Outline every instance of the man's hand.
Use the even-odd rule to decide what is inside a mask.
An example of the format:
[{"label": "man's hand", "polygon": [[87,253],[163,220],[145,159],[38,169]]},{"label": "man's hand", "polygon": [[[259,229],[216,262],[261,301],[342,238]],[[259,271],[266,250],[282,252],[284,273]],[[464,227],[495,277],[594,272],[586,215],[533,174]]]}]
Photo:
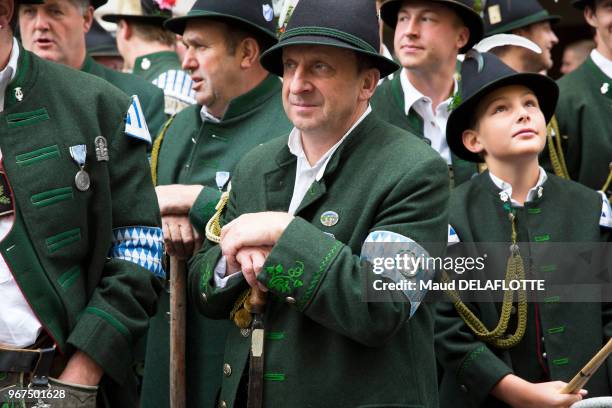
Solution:
[{"label": "man's hand", "polygon": [[97,386],[103,374],[103,369],[92,359],[86,354],[79,350],[78,349],[68,362],[64,370],[58,379],[63,382],[79,385]]},{"label": "man's hand", "polygon": [[575,394],[561,394],[561,391],[566,384],[565,382],[559,381],[540,383],[531,383],[524,380],[517,376],[510,374],[505,377],[492,389],[491,394],[515,408],[568,408],[573,404],[581,400],[587,395],[587,391],[583,389]]},{"label": "man's hand", "polygon": [[235,258],[235,262],[231,264],[228,261],[226,276],[228,276],[241,270],[248,284],[252,287],[256,287],[265,292],[268,290],[264,285],[257,281],[257,277],[262,270],[266,260],[272,249],[271,247],[244,247],[239,250]]},{"label": "man's hand", "polygon": [[233,265],[237,262],[240,263],[236,258],[239,250],[245,247],[270,247],[274,246],[286,228],[295,217],[287,213],[279,212],[261,212],[242,215],[229,223],[222,228],[220,245],[224,256],[228,261],[228,266]]},{"label": "man's hand", "polygon": [[189,212],[203,188],[203,185],[182,185],[177,184],[173,185],[167,185],[155,187],[161,214],[162,216],[170,214],[177,215],[188,215]]},{"label": "man's hand", "polygon": [[202,246],[202,240],[198,233],[193,228],[187,215],[167,215],[162,217],[162,225],[166,254],[177,257],[181,259],[188,259]]}]

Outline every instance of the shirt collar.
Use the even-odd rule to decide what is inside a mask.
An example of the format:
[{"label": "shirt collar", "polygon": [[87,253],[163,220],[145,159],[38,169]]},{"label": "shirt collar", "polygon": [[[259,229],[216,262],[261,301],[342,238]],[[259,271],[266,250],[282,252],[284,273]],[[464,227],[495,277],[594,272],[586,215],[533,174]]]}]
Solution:
[{"label": "shirt collar", "polygon": [[[406,68],[403,68],[400,73],[400,81],[404,96],[404,106],[405,114],[408,115],[410,109],[414,104],[420,100],[424,100],[430,106],[432,102],[430,98],[424,95],[414,87],[408,78],[408,73]],[[450,103],[452,99],[452,95],[447,99],[438,105],[438,109]],[[458,84],[455,78],[453,80],[454,84],[453,95],[458,91]]]},{"label": "shirt collar", "polygon": [[590,54],[591,58],[596,65],[604,72],[604,74],[610,78],[612,78],[612,61],[603,56],[597,49],[593,49]]},{"label": "shirt collar", "polygon": [[202,106],[200,112],[200,116],[203,123],[207,122],[207,121],[212,123],[217,124],[221,122],[221,119],[218,118],[209,113],[206,106]]},{"label": "shirt collar", "polygon": [[[499,193],[501,201],[506,202],[509,198],[513,206],[522,206],[518,202],[511,198],[513,189],[511,184],[499,178],[489,171],[489,175],[494,184],[502,191]],[[543,193],[543,186],[546,181],[548,177],[546,171],[541,167],[539,167],[539,177],[536,185],[529,190],[525,202],[533,201],[536,197],[541,197]]]},{"label": "shirt collar", "polygon": [[370,105],[360,117],[335,145],[330,148],[317,162],[314,166],[310,166],[304,152],[301,137],[301,131],[294,127],[289,135],[288,142],[288,147],[291,153],[299,159],[299,160],[304,162],[305,166],[310,167],[311,170],[317,169],[316,181],[320,181],[323,175],[328,162],[333,154],[337,149],[357,126],[373,111]]},{"label": "shirt collar", "polygon": [[0,92],[3,96],[5,92],[8,85],[14,78],[16,74],[19,55],[19,47],[16,39],[13,36],[13,41],[12,48],[9,60],[7,65],[0,73]]}]

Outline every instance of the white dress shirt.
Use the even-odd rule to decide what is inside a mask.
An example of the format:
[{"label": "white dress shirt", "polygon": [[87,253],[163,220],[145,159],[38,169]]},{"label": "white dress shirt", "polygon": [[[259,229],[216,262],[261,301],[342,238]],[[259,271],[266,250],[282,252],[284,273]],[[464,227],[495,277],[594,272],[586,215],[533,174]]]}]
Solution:
[{"label": "white dress shirt", "polygon": [[4,108],[4,96],[9,83],[10,83],[16,74],[18,58],[19,58],[19,49],[17,41],[14,37],[13,40],[12,49],[8,63],[6,67],[0,71],[0,112],[2,112]]},{"label": "white dress shirt", "polygon": [[[311,166],[306,157],[303,147],[301,133],[296,127],[291,132],[288,139],[288,147],[291,153],[297,157],[296,170],[296,174],[292,198],[288,211],[289,214],[294,215],[313,182],[318,182],[323,177],[326,167],[334,153],[350,134],[372,111],[371,105],[367,109],[361,116],[336,144],[331,147],[315,164]],[[227,263],[224,256],[218,262],[215,268],[214,278],[216,287],[221,288],[225,287],[229,279],[240,274],[236,273],[229,276],[225,276]]]},{"label": "white dress shirt", "polygon": [[603,71],[606,76],[612,79],[612,61],[603,56],[597,49],[593,49],[590,54],[591,58],[597,67],[598,67]]},{"label": "white dress shirt", "polygon": [[[446,141],[446,126],[450,112],[449,107],[452,101],[452,96],[438,105],[434,112],[431,98],[424,95],[413,86],[410,82],[407,75],[407,71],[404,67],[400,74],[400,80],[404,96],[404,100],[405,114],[407,115],[412,107],[423,119],[424,129],[424,137],[431,141],[431,148],[435,149],[448,164],[452,164],[451,152]],[[458,88],[457,82],[455,79],[453,94],[457,92]]]},{"label": "white dress shirt", "polygon": [[[513,189],[511,184],[499,178],[489,171],[489,176],[496,186],[502,190],[500,193],[500,198],[503,202],[510,200],[513,207],[523,207],[523,205],[519,204],[516,200],[512,199],[512,195]],[[534,200],[537,196],[541,196],[543,193],[543,186],[546,181],[548,177],[546,171],[541,167],[539,167],[539,177],[537,182],[535,186],[531,188],[528,192],[525,202],[530,202]]]}]

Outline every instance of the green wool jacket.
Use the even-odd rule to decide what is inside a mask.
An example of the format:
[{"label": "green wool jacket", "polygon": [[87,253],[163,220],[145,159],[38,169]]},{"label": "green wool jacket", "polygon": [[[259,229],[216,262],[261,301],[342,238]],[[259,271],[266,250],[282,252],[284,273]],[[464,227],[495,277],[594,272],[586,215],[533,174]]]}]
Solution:
[{"label": "green wool jacket", "polygon": [[186,107],[195,104],[195,93],[192,89],[193,83],[187,72],[183,71],[177,53],[170,51],[163,51],[145,55],[136,58],[132,73],[143,78],[163,90],[165,99],[165,113],[169,115],[177,113]]},{"label": "green wool jacket", "polygon": [[[566,162],[571,179],[597,190],[602,188],[610,171],[612,160],[612,109],[612,78],[607,77],[594,63],[590,56],[579,68],[559,80],[560,96],[556,112],[565,152]],[[612,186],[606,193],[609,197],[612,193]]]},{"label": "green wool jacket", "polygon": [[[277,77],[270,75],[257,87],[232,101],[221,123],[202,122],[200,115],[201,106],[192,106],[179,113],[171,123],[164,137],[159,154],[157,171],[158,185],[179,184],[198,184],[206,186],[191,210],[191,223],[203,234],[204,226],[214,213],[214,209],[220,198],[221,193],[215,182],[216,172],[227,171],[232,175],[238,161],[253,148],[265,142],[289,132],[291,127],[283,109],[281,97],[281,83]],[[206,407],[215,407],[215,402],[222,378],[223,352],[226,336],[231,324],[227,321],[212,320],[202,317],[192,305],[188,305],[187,344],[187,397],[189,406]],[[148,335],[142,398],[143,407],[167,407],[169,403],[169,347],[169,323],[165,315],[168,310],[168,295],[163,292],[157,314],[152,320]]]},{"label": "green wool jacket", "polygon": [[[371,101],[374,111],[384,120],[394,125],[406,130],[420,138],[424,138],[424,129],[423,120],[420,115],[413,110],[410,110],[409,115],[405,114],[404,94],[401,86],[401,71],[398,71],[392,80],[386,80],[378,87],[374,96]],[[463,160],[452,154],[453,178],[453,185],[456,186],[471,179],[475,174],[478,174],[478,168],[476,164]]]},{"label": "green wool jacket", "polygon": [[[438,407],[435,359],[433,349],[433,315],[428,305],[422,304],[409,321],[409,305],[390,294],[385,302],[364,302],[366,270],[360,265],[359,254],[366,238],[373,230],[389,230],[421,242],[433,254],[439,254],[444,248],[449,190],[447,167],[437,153],[419,139],[409,137],[406,132],[379,119],[372,113],[357,126],[331,157],[321,181],[313,183],[296,212],[296,216],[272,249],[258,280],[270,289],[264,319],[266,327],[263,399],[265,407]],[[287,211],[292,197],[297,158],[289,152],[286,136],[254,148],[235,169],[230,197],[224,221],[228,222],[242,214],[264,211]],[[220,247],[207,244],[189,263],[189,294],[205,316],[217,319],[227,319],[238,297],[248,287],[242,275],[230,279],[225,289],[216,288],[212,274],[220,256]],[[240,381],[246,376],[251,337],[249,330],[241,330],[234,326],[228,334],[220,405],[235,406]],[[321,215],[330,210],[338,213],[338,222],[329,228],[322,224]],[[277,285],[278,279],[287,281],[287,285]]]},{"label": "green wool jacket", "polygon": [[[0,251],[28,302],[61,353],[68,357],[77,349],[84,351],[104,369],[103,387],[112,406],[134,406],[136,402],[135,383],[130,367],[135,343],[146,331],[149,318],[153,313],[161,283],[152,273],[164,271],[133,261],[123,249],[132,245],[128,239],[117,234],[129,229],[153,233],[157,244],[162,245],[159,215],[143,143],[126,136],[124,117],[131,102],[129,97],[100,79],[41,59],[21,48],[16,75],[6,90],[4,111],[0,115],[0,147],[6,172],[16,204],[16,220],[12,231],[0,244]],[[79,167],[72,159],[69,147],[84,144],[87,150],[85,169],[91,179],[91,187],[85,191],[77,190],[74,179]],[[108,143],[108,161],[97,160],[94,138],[104,136]],[[108,388],[123,385],[122,393]],[[158,251],[156,258],[159,262],[161,255]]]},{"label": "green wool jacket", "polygon": [[[537,303],[528,303],[526,333],[518,345],[508,350],[497,349],[479,340],[459,316],[451,302],[438,302],[436,310],[436,354],[443,369],[440,387],[440,406],[444,408],[481,407],[494,408],[508,406],[488,394],[505,375],[512,373],[530,382],[541,382],[555,380],[569,381],[604,344],[612,334],[612,305],[594,297],[591,303],[566,302],[552,289],[548,289]],[[611,232],[599,226],[603,197],[579,184],[550,174],[542,189],[542,196],[516,209],[518,240],[526,270],[536,274],[526,279],[545,279],[550,282],[568,266],[555,263],[559,255],[543,258],[543,246],[548,242],[609,242]],[[452,192],[450,204],[450,222],[462,242],[510,242],[511,224],[499,194],[500,190],[485,172]],[[609,363],[595,374],[586,386],[591,397],[611,395],[612,365]],[[468,302],[472,310],[491,331],[499,321],[501,304],[492,302]],[[498,278],[504,274],[508,252],[504,247],[504,252],[494,258],[493,267],[499,271]],[[514,333],[516,326],[516,315],[513,311],[508,332]],[[584,270],[585,275],[597,275],[597,270]]]},{"label": "green wool jacket", "polygon": [[90,56],[86,56],[81,71],[100,77],[109,82],[130,96],[137,95],[144,111],[150,134],[155,137],[167,118],[164,112],[164,96],[162,91],[141,78],[125,73],[115,71],[100,64],[94,61]]}]

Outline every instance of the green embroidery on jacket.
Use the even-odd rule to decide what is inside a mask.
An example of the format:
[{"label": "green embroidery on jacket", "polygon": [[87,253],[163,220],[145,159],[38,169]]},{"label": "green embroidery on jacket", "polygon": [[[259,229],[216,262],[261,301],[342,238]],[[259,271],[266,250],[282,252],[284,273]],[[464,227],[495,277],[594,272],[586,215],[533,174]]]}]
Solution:
[{"label": "green embroidery on jacket", "polygon": [[330,249],[327,254],[321,261],[319,266],[319,270],[314,273],[310,284],[301,300],[299,301],[298,308],[303,310],[303,308],[309,300],[313,293],[319,281],[321,276],[342,244],[342,243],[336,240],[334,244]]},{"label": "green embroidery on jacket", "polygon": [[7,205],[11,203],[10,198],[5,195],[4,191],[4,187],[0,185],[0,204],[4,204]]},{"label": "green embroidery on jacket", "polygon": [[264,380],[271,381],[284,381],[285,379],[285,374],[281,373],[264,373]]},{"label": "green embroidery on jacket", "polygon": [[204,266],[204,271],[202,275],[200,283],[200,287],[201,291],[204,291],[207,287],[208,282],[212,275],[213,271],[212,267],[209,262],[206,262]]},{"label": "green embroidery on jacket", "polygon": [[457,376],[459,377],[464,370],[481,354],[486,350],[486,346],[480,346],[470,353],[470,354],[463,362],[461,366],[458,371]]},{"label": "green embroidery on jacket", "polygon": [[289,293],[293,289],[303,286],[303,281],[299,278],[302,276],[304,269],[304,261],[296,261],[294,268],[289,268],[286,274],[283,274],[284,270],[283,266],[279,264],[267,267],[266,271],[271,277],[268,283],[269,288],[276,290],[282,293]]}]

